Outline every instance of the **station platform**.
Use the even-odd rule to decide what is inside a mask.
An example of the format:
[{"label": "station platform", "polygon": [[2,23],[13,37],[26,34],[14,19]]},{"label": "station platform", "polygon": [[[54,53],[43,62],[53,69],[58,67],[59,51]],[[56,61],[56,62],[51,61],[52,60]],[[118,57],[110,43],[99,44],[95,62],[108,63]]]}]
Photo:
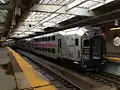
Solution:
[{"label": "station platform", "polygon": [[[1,65],[0,70],[0,80],[5,82],[0,82],[0,84],[1,90],[56,90],[56,87],[51,84],[43,75],[39,73],[27,62],[17,53],[13,50],[7,47],[8,48],[0,47],[0,67]],[[5,70],[3,69],[7,69],[7,71]],[[7,74],[9,73],[10,75]]]},{"label": "station platform", "polygon": [[116,57],[106,57],[107,59],[106,67],[105,67],[104,71],[108,73],[109,73],[120,76],[120,58]]},{"label": "station platform", "polygon": [[0,90],[16,90],[16,83],[13,72],[12,73],[11,67],[11,63],[10,65],[11,60],[9,56],[8,55],[8,49],[6,48],[1,48],[0,46]]}]

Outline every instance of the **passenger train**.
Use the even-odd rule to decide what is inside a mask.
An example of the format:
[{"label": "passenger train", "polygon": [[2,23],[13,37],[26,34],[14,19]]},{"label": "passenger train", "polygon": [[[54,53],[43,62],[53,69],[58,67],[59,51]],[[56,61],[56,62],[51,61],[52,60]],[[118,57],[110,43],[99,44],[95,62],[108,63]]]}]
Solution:
[{"label": "passenger train", "polygon": [[106,53],[105,52],[105,41],[102,35],[96,33],[92,37],[87,30],[83,28],[83,29],[80,30],[79,28],[74,28],[74,29],[62,31],[47,34],[35,37],[31,39],[26,40],[20,40],[16,42],[16,46],[20,48],[25,50],[34,52],[34,53],[38,54],[55,59],[56,60],[66,61],[71,62],[75,64],[78,64],[81,68],[86,69],[98,69],[102,67],[102,64],[103,66],[105,62],[105,58],[104,57]]}]

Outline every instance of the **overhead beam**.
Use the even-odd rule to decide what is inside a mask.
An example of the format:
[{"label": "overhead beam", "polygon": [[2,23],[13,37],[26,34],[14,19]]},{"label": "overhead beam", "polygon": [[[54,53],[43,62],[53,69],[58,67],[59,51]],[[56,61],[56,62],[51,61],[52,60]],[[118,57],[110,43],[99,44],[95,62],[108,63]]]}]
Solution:
[{"label": "overhead beam", "polygon": [[5,19],[7,18],[6,14],[1,11],[0,12]]},{"label": "overhead beam", "polygon": [[14,6],[13,5],[15,2],[15,0],[9,0],[9,2],[5,4],[1,5],[0,4],[0,9],[8,9],[6,10],[10,9],[13,9]]},{"label": "overhead beam", "polygon": [[0,26],[0,30],[5,28],[4,27],[4,26]]},{"label": "overhead beam", "polygon": [[93,11],[89,11],[88,9],[82,8],[77,8],[77,7],[70,10],[68,10],[68,6],[55,5],[53,4],[54,5],[48,4],[44,5],[46,4],[42,5],[44,4],[35,4],[31,9],[30,11],[33,12],[46,12],[51,13],[64,14],[78,15],[83,16],[94,16],[95,15]]},{"label": "overhead beam", "polygon": [[5,22],[6,18],[4,18],[0,13],[0,22],[3,23]]},{"label": "overhead beam", "polygon": [[21,1],[22,0],[8,0],[10,1],[6,4],[2,4],[0,5],[0,9],[4,9],[9,10],[7,9],[12,9],[16,6],[23,8],[27,8],[28,7],[24,5]]},{"label": "overhead beam", "polygon": [[68,7],[67,11],[72,10],[74,8],[87,1],[90,1],[88,0],[76,0],[66,6]]}]

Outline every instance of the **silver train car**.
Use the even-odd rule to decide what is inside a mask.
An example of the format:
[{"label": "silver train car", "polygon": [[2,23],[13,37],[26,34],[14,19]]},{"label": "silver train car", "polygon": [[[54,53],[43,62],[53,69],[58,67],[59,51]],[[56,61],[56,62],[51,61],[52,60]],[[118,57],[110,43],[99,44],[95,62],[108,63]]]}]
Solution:
[{"label": "silver train car", "polygon": [[100,35],[97,34],[91,37],[90,36],[88,32],[84,30],[80,31],[77,27],[76,29],[72,30],[61,31],[53,33],[47,34],[32,38],[31,40],[25,42],[25,40],[22,41],[18,43],[18,47],[23,49],[26,50],[31,51],[37,54],[38,54],[58,60],[72,62],[72,63],[80,65],[81,68],[86,69],[97,69],[101,68],[102,64],[103,66],[105,62],[105,57],[104,59],[105,53],[105,43],[104,38]]}]

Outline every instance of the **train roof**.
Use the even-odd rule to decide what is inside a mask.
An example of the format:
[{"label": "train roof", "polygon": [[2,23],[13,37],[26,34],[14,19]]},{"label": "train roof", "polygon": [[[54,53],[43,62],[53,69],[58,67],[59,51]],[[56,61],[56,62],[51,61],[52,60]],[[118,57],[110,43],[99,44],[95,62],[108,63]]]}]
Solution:
[{"label": "train roof", "polygon": [[57,35],[67,36],[68,35],[74,35],[72,34],[76,35],[74,34],[82,36],[84,33],[88,31],[86,28],[87,27],[80,27],[82,28],[78,27],[76,27],[74,28],[66,29],[66,30],[52,33],[47,34],[34,37],[33,39],[39,38],[42,37],[50,36]]}]

